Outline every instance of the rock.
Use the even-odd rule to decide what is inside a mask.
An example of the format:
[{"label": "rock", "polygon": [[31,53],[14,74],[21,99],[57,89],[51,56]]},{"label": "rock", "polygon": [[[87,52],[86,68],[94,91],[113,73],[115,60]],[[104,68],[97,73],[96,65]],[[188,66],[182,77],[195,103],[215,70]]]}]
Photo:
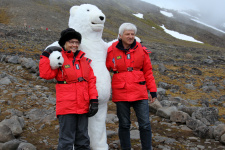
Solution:
[{"label": "rock", "polygon": [[29,69],[35,66],[37,66],[35,61],[31,58],[24,58],[22,59],[21,60],[21,66],[26,68]]},{"label": "rock", "polygon": [[7,142],[3,144],[2,149],[3,150],[17,150],[18,147],[21,142],[21,141],[14,139],[16,140],[12,140]]},{"label": "rock", "polygon": [[186,123],[187,127],[188,127],[193,130],[195,130],[200,126],[207,126],[203,124],[200,120],[194,119],[190,117],[186,120]]},{"label": "rock", "polygon": [[223,134],[220,139],[220,142],[223,144],[225,144],[225,134]]},{"label": "rock", "polygon": [[159,108],[162,108],[162,106],[158,100],[157,98],[154,102],[149,104],[149,111],[155,113],[156,113]]},{"label": "rock", "polygon": [[181,106],[177,108],[179,109],[178,110],[188,113],[191,117],[192,115],[192,113],[196,111],[198,111],[196,110],[200,108],[196,107],[192,106],[192,107]]},{"label": "rock", "polygon": [[1,123],[0,124],[0,142],[4,143],[9,141],[15,139],[15,138],[10,128],[7,126]]},{"label": "rock", "polygon": [[192,68],[190,71],[191,74],[198,75],[202,75],[202,71],[196,68]]},{"label": "rock", "polygon": [[8,59],[8,63],[18,64],[19,62],[19,56],[17,54],[16,56],[12,56]]},{"label": "rock", "polygon": [[158,88],[160,88],[167,89],[167,90],[171,88],[171,85],[168,84],[164,82],[159,82],[158,84]]},{"label": "rock", "polygon": [[117,115],[113,114],[107,114],[106,122],[108,123],[112,123],[115,124],[113,123],[118,122],[118,118]]},{"label": "rock", "polygon": [[158,69],[160,73],[164,73],[166,70],[166,68],[163,63],[161,63],[158,65]]},{"label": "rock", "polygon": [[209,56],[208,55],[207,59],[206,59],[202,62],[206,64],[210,64],[214,63],[213,59]]},{"label": "rock", "polygon": [[223,102],[225,101],[225,95],[224,95],[220,96],[220,98],[218,100],[218,101]]},{"label": "rock", "polygon": [[168,107],[172,106],[172,102],[168,100],[164,100],[160,101],[161,106],[164,107]]},{"label": "rock", "polygon": [[216,138],[214,136],[214,130],[216,126],[208,126],[209,129],[207,133],[207,137],[211,139],[212,139]]},{"label": "rock", "polygon": [[109,130],[105,131],[107,132],[107,137],[110,137],[114,135],[117,135],[117,132],[115,131]]},{"label": "rock", "polygon": [[162,88],[157,88],[157,97],[160,102],[163,98],[164,98],[166,94],[166,90]]},{"label": "rock", "polygon": [[173,111],[177,111],[177,108],[174,106],[170,107],[163,107],[158,109],[156,113],[156,115],[169,119],[171,114]]},{"label": "rock", "polygon": [[214,91],[219,92],[219,91],[216,86],[203,86],[202,89],[204,92],[210,92]]},{"label": "rock", "polygon": [[188,131],[193,131],[185,125],[181,125],[180,128],[181,130]]},{"label": "rock", "polygon": [[218,140],[219,141],[221,136],[225,133],[225,124],[219,124],[214,130],[214,134],[215,140]]},{"label": "rock", "polygon": [[173,111],[172,113],[171,111],[170,120],[173,122],[186,123],[186,120],[190,117],[187,113],[180,111]]},{"label": "rock", "polygon": [[9,78],[7,77],[3,77],[5,78],[0,79],[0,85],[7,85],[11,84],[11,82]]},{"label": "rock", "polygon": [[130,138],[133,139],[140,139],[140,137],[139,130],[131,130],[130,133]]},{"label": "rock", "polygon": [[13,116],[9,119],[4,119],[1,123],[9,127],[11,130],[14,136],[19,136],[23,131],[23,130],[22,127],[23,129],[25,122],[24,124],[24,119],[21,117],[20,116],[20,120],[18,116]]},{"label": "rock", "polygon": [[203,126],[199,126],[194,130],[194,134],[201,138],[205,138],[204,139],[209,137],[207,137],[208,135],[209,127],[204,125]]},{"label": "rock", "polygon": [[191,90],[195,90],[196,88],[192,85],[194,84],[185,84],[184,87]]},{"label": "rock", "polygon": [[209,121],[210,124],[214,124],[217,120],[218,122],[218,109],[214,107],[204,107],[202,108],[201,108],[195,111],[192,115],[192,117],[193,117],[200,120],[203,118],[204,118],[208,121]]},{"label": "rock", "polygon": [[11,116],[17,115],[15,116],[22,117],[23,116],[23,112],[20,111],[13,108],[11,109],[9,109],[4,112],[7,112],[11,114]]},{"label": "rock", "polygon": [[0,55],[0,62],[1,62],[5,61],[6,55]]},{"label": "rock", "polygon": [[23,142],[21,143],[20,143],[17,149],[18,150],[36,150],[36,148],[33,144],[29,143],[25,143]]},{"label": "rock", "polygon": [[56,119],[56,117],[55,112],[53,108],[48,109],[50,110],[45,109],[41,109],[36,108],[32,109],[29,111],[25,113],[26,117],[30,119],[29,121],[37,123],[48,123],[49,125],[50,121],[52,121]]}]

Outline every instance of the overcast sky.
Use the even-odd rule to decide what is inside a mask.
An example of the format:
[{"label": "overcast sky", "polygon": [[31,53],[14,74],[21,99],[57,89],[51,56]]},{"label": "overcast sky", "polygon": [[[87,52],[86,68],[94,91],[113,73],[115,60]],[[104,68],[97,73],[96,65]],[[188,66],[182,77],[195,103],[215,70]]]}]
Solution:
[{"label": "overcast sky", "polygon": [[203,14],[205,15],[204,19],[208,19],[208,21],[216,22],[220,23],[221,22],[225,22],[225,0],[141,0],[156,5],[163,8],[179,10],[183,10],[192,9],[197,10]]}]

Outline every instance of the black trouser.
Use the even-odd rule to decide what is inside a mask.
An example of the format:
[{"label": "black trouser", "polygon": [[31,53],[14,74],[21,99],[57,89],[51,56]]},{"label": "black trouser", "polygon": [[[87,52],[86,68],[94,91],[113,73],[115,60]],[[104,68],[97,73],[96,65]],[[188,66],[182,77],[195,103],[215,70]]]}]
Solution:
[{"label": "black trouser", "polygon": [[67,115],[60,115],[58,116],[60,128],[59,131],[59,140],[58,149],[56,150],[73,150],[73,146],[74,146],[74,150],[90,150],[90,141],[88,133],[88,119],[87,114],[69,114]]}]

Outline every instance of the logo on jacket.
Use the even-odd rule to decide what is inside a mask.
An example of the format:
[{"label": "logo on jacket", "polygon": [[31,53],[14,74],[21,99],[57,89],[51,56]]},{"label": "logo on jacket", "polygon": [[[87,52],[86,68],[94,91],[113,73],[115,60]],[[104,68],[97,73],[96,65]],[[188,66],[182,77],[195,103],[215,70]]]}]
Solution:
[{"label": "logo on jacket", "polygon": [[117,56],[117,60],[123,58],[121,56]]},{"label": "logo on jacket", "polygon": [[70,68],[70,67],[69,63],[68,65],[63,66],[66,68]]}]

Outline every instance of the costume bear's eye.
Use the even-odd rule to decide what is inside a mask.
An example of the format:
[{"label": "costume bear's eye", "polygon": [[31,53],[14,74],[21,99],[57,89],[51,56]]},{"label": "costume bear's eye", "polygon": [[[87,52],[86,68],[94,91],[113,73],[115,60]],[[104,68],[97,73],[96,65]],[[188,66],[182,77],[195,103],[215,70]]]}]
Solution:
[{"label": "costume bear's eye", "polygon": [[89,9],[86,10],[89,11]]}]

